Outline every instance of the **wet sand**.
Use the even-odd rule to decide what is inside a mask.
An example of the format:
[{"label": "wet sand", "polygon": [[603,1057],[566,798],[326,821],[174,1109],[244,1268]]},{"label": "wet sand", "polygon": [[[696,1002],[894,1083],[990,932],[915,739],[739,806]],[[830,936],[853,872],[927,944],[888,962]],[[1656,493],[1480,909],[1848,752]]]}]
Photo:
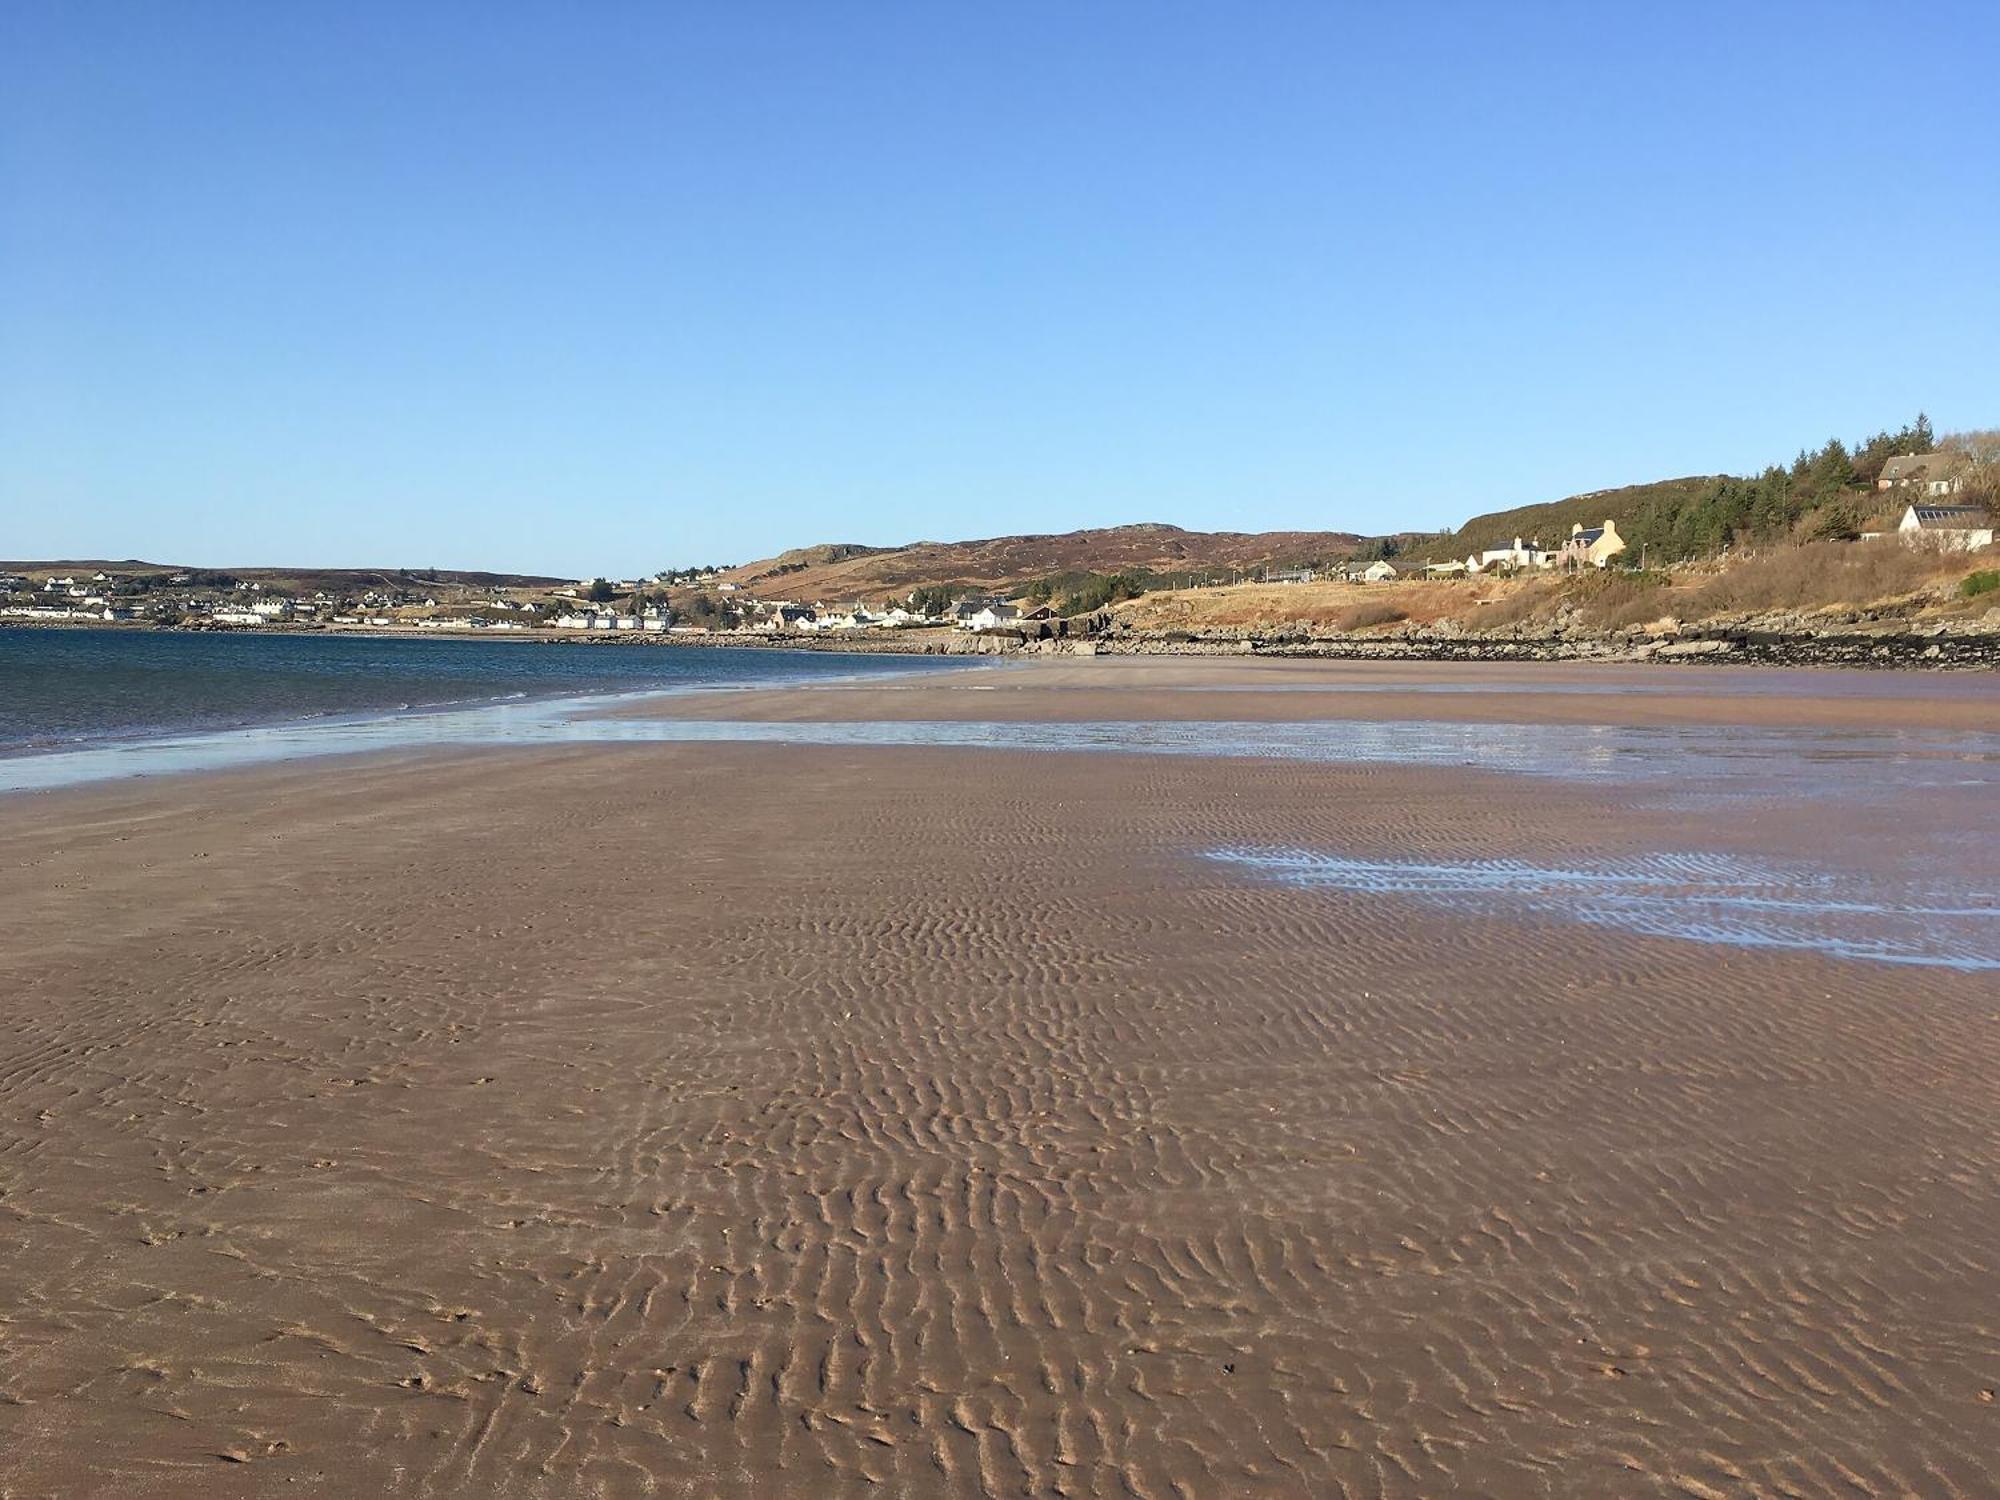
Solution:
[{"label": "wet sand", "polygon": [[[1232,847],[1590,867],[1673,852],[1937,864],[1968,889],[1996,890],[1991,789],[1854,799],[1637,807],[1616,788],[1472,771],[969,749],[699,743],[399,752],[0,800],[0,1495],[1992,1496],[2000,1487],[2000,983],[1992,974],[1749,949],[1374,892],[1268,882],[1205,856]],[[1407,667],[1394,676],[1304,664],[1082,661],[876,687],[700,696],[646,711],[772,719],[1443,717],[1993,729],[1986,680],[1569,670],[1505,679]]]},{"label": "wet sand", "polygon": [[828,685],[809,694],[755,690],[640,703],[613,711],[628,718],[661,716],[806,721],[1019,720],[1042,722],[1235,720],[1292,721],[1363,719],[1552,724],[1697,725],[2000,731],[2000,675],[1572,664],[1475,665],[1139,656],[1035,660],[917,680]]}]

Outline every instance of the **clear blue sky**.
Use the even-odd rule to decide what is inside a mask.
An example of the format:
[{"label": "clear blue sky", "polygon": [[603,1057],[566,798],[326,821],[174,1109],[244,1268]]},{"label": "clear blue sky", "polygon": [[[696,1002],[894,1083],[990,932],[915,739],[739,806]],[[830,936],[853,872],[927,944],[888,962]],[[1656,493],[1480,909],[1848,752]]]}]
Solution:
[{"label": "clear blue sky", "polygon": [[1451,524],[1476,511],[1671,474],[1742,469],[1929,411],[1940,429],[2000,423],[2000,6],[1641,4],[909,3],[179,3],[0,0],[0,556],[107,555],[207,563],[398,564],[614,572],[755,556],[814,540],[908,541],[1158,519],[1195,527],[1388,529]]}]

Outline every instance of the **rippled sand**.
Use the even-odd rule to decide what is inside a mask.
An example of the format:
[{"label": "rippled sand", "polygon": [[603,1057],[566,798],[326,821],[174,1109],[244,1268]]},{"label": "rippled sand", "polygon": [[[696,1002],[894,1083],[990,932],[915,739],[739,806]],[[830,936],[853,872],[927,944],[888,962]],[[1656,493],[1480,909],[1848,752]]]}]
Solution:
[{"label": "rippled sand", "polygon": [[[1279,851],[1310,868],[1647,870],[1646,901],[1673,902],[1663,851],[1769,874],[1795,861],[1974,895],[1997,888],[1991,781],[1828,799],[1812,791],[1634,806],[1615,784],[1422,767],[902,746],[687,743],[391,754],[0,799],[0,1495],[1991,1496],[2000,1490],[2000,983],[1988,972],[1729,946],[1380,881],[1269,880],[1214,851]],[[670,710],[731,718],[1057,719],[1321,717],[1336,674],[1098,662],[901,687],[745,695]],[[1627,690],[1615,676],[1553,675],[1564,721],[1994,729],[1984,686],[1937,694],[1934,680],[1713,676]],[[1538,718],[1544,704],[1419,673],[1337,699],[1341,715]]]}]

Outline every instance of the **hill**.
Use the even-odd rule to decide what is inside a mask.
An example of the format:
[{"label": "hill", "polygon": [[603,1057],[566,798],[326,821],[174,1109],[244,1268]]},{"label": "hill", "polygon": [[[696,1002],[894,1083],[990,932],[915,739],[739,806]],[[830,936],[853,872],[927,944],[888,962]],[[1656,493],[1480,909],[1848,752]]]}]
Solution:
[{"label": "hill", "polygon": [[1163,574],[1238,574],[1269,566],[1303,565],[1351,555],[1365,540],[1352,532],[1196,532],[1165,524],[1149,523],[1054,534],[1030,534],[948,543],[924,541],[893,548],[838,544],[799,549],[731,570],[726,578],[760,594],[815,599],[878,599],[900,597],[921,586],[1017,592],[1037,580],[1059,576],[1146,571]]},{"label": "hill", "polygon": [[53,575],[76,575],[87,578],[100,571],[128,579],[165,578],[184,573],[212,576],[219,575],[291,594],[363,592],[372,589],[414,591],[438,585],[475,589],[555,587],[576,581],[565,577],[448,569],[348,569],[301,567],[218,567],[155,563],[136,559],[57,559],[45,560],[0,561],[0,570],[37,578]]},{"label": "hill", "polygon": [[1690,476],[1585,493],[1555,501],[1532,504],[1484,514],[1469,519],[1454,532],[1426,540],[1406,550],[1406,555],[1416,561],[1442,561],[1509,545],[1518,537],[1556,548],[1575,526],[1596,527],[1608,518],[1617,524],[1621,533],[1631,539],[1641,519],[1665,509],[1673,511],[1693,501],[1722,476]]},{"label": "hill", "polygon": [[1901,504],[1876,492],[1876,482],[1891,459],[1948,450],[1962,469],[1965,498],[1991,504],[2000,485],[2000,439],[1985,431],[1938,438],[1924,414],[1896,430],[1884,429],[1849,446],[1836,438],[1815,449],[1802,449],[1789,465],[1773,463],[1755,476],[1693,476],[1588,493],[1548,504],[1526,506],[1477,516],[1446,537],[1428,538],[1407,553],[1415,561],[1439,561],[1511,543],[1516,536],[1555,547],[1577,523],[1590,528],[1608,518],[1616,522],[1636,562],[1641,554],[1659,563],[1716,556],[1733,546],[1784,541],[1849,540],[1892,519]]}]

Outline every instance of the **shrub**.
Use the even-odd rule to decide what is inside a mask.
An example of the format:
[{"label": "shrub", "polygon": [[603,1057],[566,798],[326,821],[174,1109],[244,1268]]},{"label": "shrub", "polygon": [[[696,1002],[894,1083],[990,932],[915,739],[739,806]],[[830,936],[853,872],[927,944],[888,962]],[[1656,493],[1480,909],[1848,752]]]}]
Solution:
[{"label": "shrub", "polygon": [[1639,624],[1658,618],[1668,607],[1662,595],[1671,580],[1663,571],[1634,569],[1583,572],[1569,582],[1564,592],[1591,624],[1610,629]]},{"label": "shrub", "polygon": [[1796,547],[1782,547],[1748,560],[1710,580],[1694,595],[1695,614],[1814,608],[1833,605],[1862,605],[1913,594],[1931,583],[1947,562],[1938,552],[1884,542],[1853,544],[1818,542]]},{"label": "shrub", "polygon": [[1523,624],[1540,614],[1553,597],[1550,591],[1540,579],[1477,605],[1467,617],[1467,626],[1478,631],[1498,630]]},{"label": "shrub", "polygon": [[1354,605],[1341,613],[1336,622],[1339,629],[1346,633],[1375,626],[1400,622],[1407,618],[1407,611],[1385,601],[1371,601]]},{"label": "shrub", "polygon": [[1970,599],[2000,590],[2000,569],[1986,569],[1973,572],[1961,580],[1959,588],[1962,597]]},{"label": "shrub", "polygon": [[1143,572],[1135,570],[1111,575],[1087,574],[1075,583],[1055,607],[1057,614],[1067,617],[1090,613],[1126,599],[1138,598],[1147,592],[1149,579]]}]

